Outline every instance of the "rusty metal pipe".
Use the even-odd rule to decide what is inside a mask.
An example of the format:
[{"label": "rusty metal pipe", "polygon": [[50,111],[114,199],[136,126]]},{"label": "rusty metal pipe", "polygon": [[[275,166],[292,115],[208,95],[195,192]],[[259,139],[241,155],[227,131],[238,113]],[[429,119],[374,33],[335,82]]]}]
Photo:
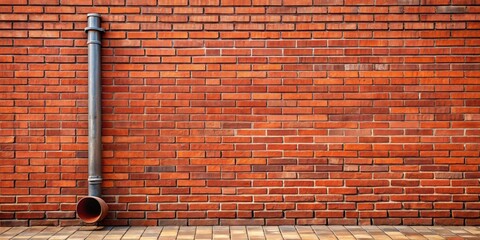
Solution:
[{"label": "rusty metal pipe", "polygon": [[88,39],[87,43],[88,47],[88,135],[88,196],[81,199],[77,204],[77,214],[85,223],[94,223],[103,219],[106,215],[108,211],[108,207],[104,200],[100,198],[101,196],[102,170],[101,155],[102,151],[101,134],[101,34],[105,31],[100,26],[101,20],[99,14],[93,13],[87,14],[88,24],[84,31],[88,33]]}]

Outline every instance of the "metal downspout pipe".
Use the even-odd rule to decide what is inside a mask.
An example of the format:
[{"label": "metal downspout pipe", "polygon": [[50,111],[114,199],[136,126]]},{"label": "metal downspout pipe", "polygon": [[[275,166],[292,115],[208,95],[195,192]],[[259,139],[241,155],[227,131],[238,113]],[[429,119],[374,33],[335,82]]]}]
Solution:
[{"label": "metal downspout pipe", "polygon": [[77,215],[86,223],[95,223],[102,220],[106,216],[108,211],[108,207],[105,201],[101,199],[102,167],[102,161],[101,106],[101,35],[105,30],[100,27],[101,20],[99,14],[93,13],[87,14],[88,20],[88,24],[84,31],[88,34],[88,124],[88,196],[81,199],[77,204]]}]

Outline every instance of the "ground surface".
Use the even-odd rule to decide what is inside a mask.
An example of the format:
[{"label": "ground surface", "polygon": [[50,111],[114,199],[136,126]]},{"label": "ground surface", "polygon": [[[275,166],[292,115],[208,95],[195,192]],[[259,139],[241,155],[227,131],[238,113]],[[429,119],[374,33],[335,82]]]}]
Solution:
[{"label": "ground surface", "polygon": [[480,239],[480,227],[433,227],[415,226],[411,227],[405,226],[282,226],[278,227],[274,226],[261,227],[257,226],[239,226],[225,227],[221,226],[209,227],[179,227],[175,226],[161,227],[108,227],[94,230],[90,227],[39,227],[0,227],[0,240],[7,239],[49,239],[53,240],[68,239],[102,239],[106,240],[111,239],[127,239],[131,240],[138,239],[146,240],[154,239],[169,240],[212,239],[221,240],[225,239],[240,240],[259,240],[263,239],[280,240],[292,240],[297,239],[306,240],[313,239],[317,240],[328,239],[338,239],[342,240],[355,239],[363,240],[370,239],[426,239],[430,240],[441,239]]}]

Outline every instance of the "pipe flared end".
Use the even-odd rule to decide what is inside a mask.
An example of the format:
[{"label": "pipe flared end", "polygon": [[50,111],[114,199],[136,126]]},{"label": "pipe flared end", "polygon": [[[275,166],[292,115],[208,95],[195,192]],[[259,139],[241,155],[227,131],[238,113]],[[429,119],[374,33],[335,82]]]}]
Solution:
[{"label": "pipe flared end", "polygon": [[100,221],[104,218],[105,218],[108,212],[108,206],[106,202],[102,199],[98,197],[90,196],[88,196],[83,198],[77,203],[76,210],[78,215],[80,219],[86,223],[95,223]]},{"label": "pipe flared end", "polygon": [[95,13],[91,13],[87,14],[87,27],[83,30],[86,32],[90,31],[91,30],[101,32],[105,32],[105,29],[104,29],[100,27],[101,23],[101,19],[99,14]]}]

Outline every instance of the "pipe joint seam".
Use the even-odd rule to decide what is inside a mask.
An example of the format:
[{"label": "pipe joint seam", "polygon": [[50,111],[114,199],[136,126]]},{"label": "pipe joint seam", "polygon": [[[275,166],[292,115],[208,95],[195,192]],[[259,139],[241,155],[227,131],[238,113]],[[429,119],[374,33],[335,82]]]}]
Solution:
[{"label": "pipe joint seam", "polygon": [[87,27],[83,30],[86,32],[90,31],[91,30],[101,32],[105,32],[105,29],[98,27],[92,26],[88,26],[90,27]]},{"label": "pipe joint seam", "polygon": [[95,40],[91,40],[87,41],[87,44],[96,44],[101,45],[102,44],[101,41]]},{"label": "pipe joint seam", "polygon": [[88,178],[88,182],[92,184],[99,184],[104,180],[99,176],[89,176]]}]

